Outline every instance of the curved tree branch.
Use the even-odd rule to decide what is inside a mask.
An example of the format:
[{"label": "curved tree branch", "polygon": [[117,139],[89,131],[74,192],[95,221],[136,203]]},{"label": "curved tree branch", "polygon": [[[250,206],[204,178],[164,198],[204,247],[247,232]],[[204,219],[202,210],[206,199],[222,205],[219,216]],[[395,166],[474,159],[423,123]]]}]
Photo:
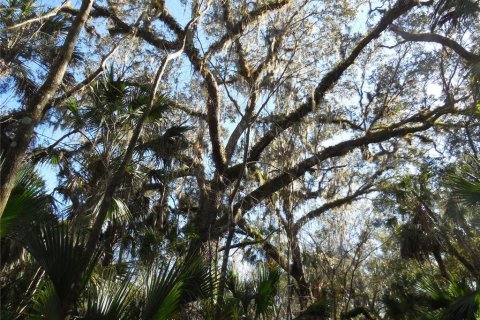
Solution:
[{"label": "curved tree branch", "polygon": [[430,33],[425,33],[417,34],[408,32],[403,30],[399,27],[393,24],[389,29],[401,37],[406,41],[419,42],[424,42],[437,43],[442,45],[451,49],[455,52],[461,57],[467,61],[471,63],[480,62],[480,55],[475,54],[469,51],[463,47],[457,42],[451,39],[438,34]]},{"label": "curved tree branch", "polygon": [[345,204],[348,204],[354,201],[360,196],[368,193],[373,192],[371,183],[370,183],[363,186],[350,195],[326,203],[321,206],[320,207],[309,212],[296,221],[294,225],[294,229],[298,232],[303,226],[312,220],[319,217],[319,216],[327,211]]},{"label": "curved tree branch", "polygon": [[[247,195],[235,205],[235,212],[239,212],[239,216],[235,217],[236,221],[240,220],[243,214],[251,209],[273,194],[305,174],[311,168],[327,159],[342,156],[355,149],[372,143],[376,143],[388,140],[392,138],[404,136],[408,134],[427,130],[433,126],[435,121],[443,115],[454,112],[454,108],[452,104],[448,104],[437,108],[429,112],[421,112],[409,118],[415,119],[407,125],[401,126],[397,123],[385,128],[367,133],[363,136],[348,140],[326,148],[320,152],[302,161],[293,167],[287,170],[283,173],[268,181]],[[225,222],[227,217],[223,216],[219,219],[215,230],[222,232],[225,227]],[[417,125],[412,125],[415,123],[421,123]]]}]

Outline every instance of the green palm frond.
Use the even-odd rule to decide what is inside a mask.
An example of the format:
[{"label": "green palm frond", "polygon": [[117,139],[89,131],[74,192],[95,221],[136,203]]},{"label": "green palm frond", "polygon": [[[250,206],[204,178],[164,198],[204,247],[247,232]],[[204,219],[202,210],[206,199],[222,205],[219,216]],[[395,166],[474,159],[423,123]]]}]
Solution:
[{"label": "green palm frond", "polygon": [[128,274],[122,278],[124,279],[117,279],[113,276],[111,276],[96,282],[88,291],[87,298],[87,305],[84,319],[111,320],[115,320],[130,319],[131,315],[130,314],[135,292],[134,281],[135,280],[132,274]]},{"label": "green palm frond", "polygon": [[51,212],[52,206],[52,198],[46,192],[43,182],[35,172],[32,167],[24,167],[17,175],[15,182],[15,186],[9,198],[5,209],[0,221],[0,236],[4,236],[10,231],[14,231],[15,229],[32,220],[38,220],[45,217]]},{"label": "green palm frond", "polygon": [[418,282],[416,290],[417,302],[420,305],[418,309],[426,318],[448,320],[474,320],[478,318],[480,307],[480,290],[475,290],[464,280],[457,279],[454,275],[450,274],[451,280],[437,279],[431,276],[425,276]]},{"label": "green palm frond", "polygon": [[92,256],[85,256],[85,248],[88,238],[86,234],[74,229],[73,227],[66,223],[60,223],[51,221],[32,225],[19,235],[19,239],[30,254],[43,269],[52,283],[56,293],[60,300],[69,295],[74,286],[78,287],[80,292],[84,288],[99,257],[101,251],[97,250]]},{"label": "green palm frond", "polygon": [[462,203],[467,205],[474,206],[480,204],[480,160],[474,159],[468,163],[464,164],[460,166],[460,170],[456,174],[452,174],[449,178],[448,183],[451,187],[453,191],[453,195]]},{"label": "green palm frond", "polygon": [[50,281],[46,280],[43,285],[35,294],[32,299],[32,304],[31,308],[28,312],[28,319],[37,320],[45,319],[58,320],[62,320],[62,313],[60,307],[61,303],[58,295],[53,285]]},{"label": "green palm frond", "polygon": [[213,276],[211,272],[210,267],[206,262],[199,258],[189,255],[182,261],[178,260],[173,262],[160,264],[160,265],[151,267],[146,276],[145,283],[145,300],[141,318],[158,320],[169,319],[185,305],[191,302],[212,296],[216,287],[216,281],[212,281]]},{"label": "green palm frond", "polygon": [[[119,223],[123,223],[128,222],[133,220],[133,216],[127,204],[121,199],[117,197],[113,197],[111,205],[106,216],[105,221],[111,221]],[[93,211],[93,215],[97,215],[98,211],[103,200],[103,195],[97,203]]]},{"label": "green palm frond", "polygon": [[127,205],[122,199],[115,197],[112,200],[112,206],[107,215],[107,219],[121,223],[131,221],[133,220],[133,216],[129,209]]},{"label": "green palm frond", "polygon": [[446,310],[442,320],[457,320],[461,319],[470,320],[475,320],[480,318],[480,289],[464,296],[457,298]]},{"label": "green palm frond", "polygon": [[175,263],[170,263],[152,267],[149,271],[145,283],[146,292],[145,293],[145,304],[142,313],[142,319],[167,319],[173,315],[177,310],[180,303],[181,290],[184,280],[184,275],[182,275],[179,268],[176,268]]},{"label": "green palm frond", "polygon": [[256,317],[261,316],[265,318],[269,316],[273,306],[275,302],[275,298],[277,294],[280,275],[278,269],[272,268],[268,268],[264,266],[260,266],[258,271],[257,288],[257,293],[255,299]]},{"label": "green palm frond", "polygon": [[226,287],[229,292],[229,296],[225,297],[225,306],[222,307],[222,314],[230,319],[237,319],[236,316],[241,311],[245,315],[251,313],[256,319],[261,318],[267,319],[271,316],[277,295],[280,277],[280,273],[278,269],[260,265],[256,274],[250,279],[246,279],[240,280],[234,270],[230,270],[229,274],[226,280]]},{"label": "green palm frond", "polygon": [[239,300],[233,297],[228,297],[224,300],[224,304],[222,306],[221,314],[223,319],[236,320],[245,319],[245,313],[243,309]]},{"label": "green palm frond", "polygon": [[421,279],[416,286],[417,296],[423,298],[419,300],[421,300],[426,304],[432,309],[435,310],[447,307],[451,303],[454,298],[451,293],[443,287],[439,279],[434,278],[426,276]]},{"label": "green palm frond", "polygon": [[480,12],[480,1],[476,0],[440,0],[435,4],[435,8],[434,13],[432,16],[432,31],[437,25],[442,26],[447,23],[449,23],[456,27],[458,23],[468,20],[473,17]]},{"label": "green palm frond", "polygon": [[246,279],[240,281],[237,274],[234,270],[231,270],[229,275],[226,281],[226,286],[232,295],[234,300],[230,301],[232,302],[235,300],[239,302],[244,312],[247,313],[251,304],[255,298],[256,292],[255,284],[252,280]]},{"label": "green palm frond", "polygon": [[183,136],[184,132],[185,133],[195,128],[191,126],[173,126],[169,128],[168,128],[163,135],[163,137],[167,138]]}]

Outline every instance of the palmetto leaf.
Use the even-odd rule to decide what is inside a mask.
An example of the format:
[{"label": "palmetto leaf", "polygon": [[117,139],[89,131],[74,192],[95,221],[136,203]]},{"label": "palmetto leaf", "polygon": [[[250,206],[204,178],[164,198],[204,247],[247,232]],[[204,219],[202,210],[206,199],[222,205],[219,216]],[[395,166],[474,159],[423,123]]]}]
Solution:
[{"label": "palmetto leaf", "polygon": [[255,298],[256,293],[255,286],[254,282],[248,279],[241,281],[238,279],[238,275],[232,270],[231,270],[226,282],[226,285],[235,300],[236,300],[240,303],[241,307],[246,314],[250,305]]},{"label": "palmetto leaf", "polygon": [[[122,199],[116,197],[112,197],[112,202],[106,217],[106,220],[114,221],[120,223],[131,221],[133,218],[133,216],[129,209],[127,205]],[[93,212],[95,215],[98,213],[99,207],[103,200],[103,195],[99,200],[96,207],[94,208]]]},{"label": "palmetto leaf", "polygon": [[131,221],[133,218],[133,216],[129,209],[127,205],[122,199],[114,197],[112,200],[112,206],[107,215],[107,219],[121,223]]},{"label": "palmetto leaf", "polygon": [[213,294],[215,287],[212,283],[217,283],[212,280],[209,266],[203,261],[190,255],[185,260],[172,262],[153,267],[147,272],[145,283],[145,300],[144,307],[142,311],[141,319],[153,319],[157,320],[170,319],[181,307],[190,302],[210,296]]},{"label": "palmetto leaf", "polygon": [[428,317],[435,314],[438,316],[431,319],[454,320],[474,320],[478,318],[480,307],[480,290],[473,290],[469,284],[462,280],[456,279],[453,275],[449,275],[451,280],[443,280],[436,279],[430,276],[426,276],[419,281],[417,288],[418,301],[421,301],[425,308],[420,310]]},{"label": "palmetto leaf", "polygon": [[167,129],[163,135],[163,137],[168,138],[182,136],[184,135],[182,134],[193,129],[195,127],[189,126],[173,126],[168,129]]},{"label": "palmetto leaf", "polygon": [[272,268],[268,268],[264,266],[260,266],[258,273],[257,288],[257,293],[255,298],[256,314],[257,318],[259,316],[267,317],[272,309],[277,292],[280,275],[279,270]]},{"label": "palmetto leaf", "polygon": [[[149,114],[147,118],[147,122],[152,122],[157,120],[163,117],[164,113],[168,110],[169,110],[170,105],[169,105],[167,97],[163,95],[160,95],[157,99],[155,103],[152,107],[152,109]],[[147,95],[144,96],[148,97]],[[139,100],[142,101],[143,103],[143,100]],[[139,96],[142,97],[142,95]]]},{"label": "palmetto leaf", "polygon": [[62,319],[61,314],[60,304],[60,300],[58,296],[52,283],[47,280],[41,289],[37,291],[32,300],[32,305],[31,309],[28,313],[28,319],[37,320],[43,319],[60,320]]},{"label": "palmetto leaf", "polygon": [[450,176],[448,181],[453,190],[453,194],[458,200],[464,204],[474,206],[480,204],[480,160],[473,159],[470,163],[465,164],[461,166],[458,173]]},{"label": "palmetto leaf", "polygon": [[231,296],[226,298],[227,303],[223,308],[223,313],[231,319],[236,319],[235,316],[241,310],[245,315],[254,309],[255,318],[267,318],[271,315],[277,294],[280,276],[278,269],[267,267],[260,264],[257,274],[251,279],[239,280],[237,275],[232,269],[226,281],[226,286],[230,292]]},{"label": "palmetto leaf", "polygon": [[465,20],[471,17],[474,17],[480,10],[480,1],[476,0],[439,0],[435,6],[435,10],[433,15],[432,30],[437,24],[441,26],[447,23],[451,23],[455,27],[459,21]]},{"label": "palmetto leaf", "polygon": [[130,310],[135,291],[134,284],[134,279],[132,274],[128,274],[122,279],[116,279],[112,276],[101,280],[95,283],[89,291],[87,298],[87,307],[84,319],[115,320],[130,319]]},{"label": "palmetto leaf", "polygon": [[50,280],[57,295],[60,301],[69,294],[75,284],[82,290],[85,286],[89,279],[94,266],[99,258],[100,251],[96,251],[92,256],[86,257],[85,248],[87,240],[86,234],[82,233],[65,223],[61,223],[53,222],[45,222],[33,225],[24,232],[18,235],[21,241],[32,256],[43,269]]},{"label": "palmetto leaf", "polygon": [[51,196],[47,195],[43,183],[34,171],[32,167],[24,167],[18,174],[15,182],[15,186],[9,198],[5,209],[0,221],[0,236],[5,236],[9,231],[21,226],[21,225],[34,219],[38,219],[45,216],[50,212],[52,205],[52,201]]},{"label": "palmetto leaf", "polygon": [[470,320],[475,320],[480,318],[480,290],[476,291],[461,297],[457,298],[448,308],[443,316],[442,320],[457,320],[461,319]]}]

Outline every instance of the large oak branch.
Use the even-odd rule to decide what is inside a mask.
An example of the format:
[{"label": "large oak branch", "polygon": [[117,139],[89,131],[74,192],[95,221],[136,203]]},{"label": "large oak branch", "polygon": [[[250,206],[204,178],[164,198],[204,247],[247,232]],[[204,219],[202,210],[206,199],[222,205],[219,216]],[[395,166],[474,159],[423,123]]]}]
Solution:
[{"label": "large oak branch", "polygon": [[[302,161],[293,167],[287,170],[283,173],[265,183],[247,195],[240,201],[235,204],[235,212],[243,213],[247,212],[273,194],[297,179],[301,177],[311,168],[327,159],[342,156],[359,147],[366,146],[370,144],[386,141],[392,138],[404,136],[408,134],[427,130],[434,125],[435,120],[441,116],[455,111],[452,105],[446,105],[427,112],[420,112],[413,117],[416,121],[400,126],[396,123],[386,128],[380,129],[373,132],[369,132],[362,136],[333,145],[324,149],[320,152]],[[222,216],[217,223],[216,230],[220,231],[224,230],[227,217]],[[242,217],[238,216],[234,218],[238,221]]]},{"label": "large oak branch", "polygon": [[294,229],[296,232],[306,224],[312,220],[318,217],[324,213],[330,210],[352,202],[362,195],[366,194],[373,191],[371,189],[372,185],[368,184],[360,188],[353,193],[342,198],[339,198],[332,201],[326,203],[316,209],[310,211],[295,222]]},{"label": "large oak branch", "polygon": [[[380,35],[396,19],[416,6],[418,2],[413,0],[399,0],[391,9],[386,12],[379,22],[376,27],[371,30],[353,49],[347,58],[339,63],[330,71],[326,74],[315,89],[314,96],[297,108],[297,109],[280,120],[252,147],[248,162],[253,162],[258,161],[263,150],[276,138],[284,131],[300,121],[306,116],[313,111],[315,106],[319,104],[327,92],[340,78],[347,69],[354,63],[356,59],[369,43],[380,36]],[[239,168],[231,167],[227,175],[227,179],[236,176],[235,172]]]}]

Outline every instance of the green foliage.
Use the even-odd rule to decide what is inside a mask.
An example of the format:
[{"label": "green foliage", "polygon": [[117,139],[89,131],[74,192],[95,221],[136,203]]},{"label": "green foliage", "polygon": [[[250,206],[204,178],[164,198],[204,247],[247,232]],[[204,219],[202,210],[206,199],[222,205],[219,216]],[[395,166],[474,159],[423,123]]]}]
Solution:
[{"label": "green foliage", "polygon": [[33,298],[31,310],[27,311],[29,319],[33,319],[37,320],[44,319],[59,320],[63,319],[62,317],[61,302],[59,297],[51,281],[46,280],[41,286],[39,290],[36,293]]},{"label": "green foliage", "polygon": [[331,303],[327,297],[316,301],[307,307],[307,309],[302,312],[295,320],[307,320],[312,319],[325,320],[330,318],[331,314]]},{"label": "green foliage", "polygon": [[480,307],[480,302],[479,297],[480,291],[474,289],[465,281],[450,275],[451,280],[435,279],[430,276],[425,276],[418,282],[416,295],[417,299],[416,306],[421,314],[428,318],[434,319],[449,320],[457,319],[472,320],[478,319]]},{"label": "green foliage", "polygon": [[438,25],[440,27],[448,23],[456,27],[459,23],[463,23],[476,16],[480,11],[480,1],[476,0],[438,0],[435,5],[435,10],[433,15],[432,28],[433,29]]},{"label": "green foliage", "polygon": [[132,305],[134,301],[134,296],[136,292],[134,285],[135,279],[131,273],[124,276],[123,279],[110,272],[108,276],[97,281],[92,281],[87,291],[85,314],[81,319],[114,320],[131,319]]},{"label": "green foliage", "polygon": [[456,198],[460,203],[471,206],[477,206],[480,202],[480,161],[472,158],[470,162],[461,165],[457,173],[454,174],[449,177],[449,184],[453,191]]},{"label": "green foliage", "polygon": [[[470,320],[478,319],[480,306],[478,280],[475,276],[477,267],[474,261],[478,258],[477,244],[479,235],[473,217],[478,216],[478,178],[479,168],[477,159],[470,159],[470,162],[459,164],[454,174],[448,175],[442,188],[448,187],[450,195],[443,202],[445,214],[441,216],[430,209],[425,210],[413,201],[433,198],[428,196],[419,198],[411,197],[413,217],[400,227],[399,238],[401,248],[400,253],[403,258],[416,258],[416,262],[409,261],[405,268],[391,282],[389,290],[383,299],[389,317],[393,319],[466,319]],[[434,256],[442,275],[433,272],[431,264]],[[464,268],[469,270],[471,274],[465,273]],[[426,220],[421,218],[426,216],[430,218]],[[455,272],[446,272],[447,268]]]},{"label": "green foliage", "polygon": [[[100,250],[96,250],[93,256],[86,256],[85,248],[88,238],[86,234],[77,230],[66,222],[62,223],[44,221],[37,224],[28,226],[18,237],[28,251],[45,272],[51,282],[57,298],[55,301],[60,301],[60,309],[65,308],[65,300],[72,292],[72,287],[81,292],[89,280],[94,267],[99,257]],[[42,300],[50,303],[50,299]]]},{"label": "green foliage", "polygon": [[[38,75],[39,71],[50,66],[52,61],[57,57],[60,47],[57,38],[62,36],[68,31],[70,24],[69,19],[61,14],[49,19],[36,21],[14,29],[0,33],[0,42],[1,46],[0,55],[2,62],[2,73],[8,70],[7,77],[3,79],[0,91],[9,90],[11,86],[18,96],[18,100],[24,101],[39,88]],[[38,18],[52,9],[47,6],[40,5],[38,1],[30,0],[9,0],[0,2],[0,29],[16,25],[30,19]],[[71,66],[77,65],[84,59],[81,51],[75,50],[72,55]],[[63,80],[66,85],[74,81],[74,75],[68,71]],[[34,64],[28,63],[34,60]]]},{"label": "green foliage", "polygon": [[[61,2],[25,0],[4,0],[0,5],[0,94],[5,95],[0,123],[0,149],[26,165],[49,161],[59,178],[51,197],[32,168],[21,171],[0,222],[2,319],[260,319],[471,319],[478,317],[480,242],[480,173],[478,159],[459,165],[464,150],[479,153],[479,61],[462,62],[456,42],[474,55],[478,54],[479,0],[303,1],[277,0],[207,1],[185,0],[177,2],[121,0],[95,2],[77,40],[68,43],[81,1],[65,2],[62,10],[47,18],[40,18]],[[234,221],[232,248],[224,266],[255,262],[260,267],[222,274],[226,287],[219,298],[217,275],[228,223]],[[62,43],[76,47],[70,62],[55,71]],[[38,90],[66,69],[67,74],[54,92]],[[415,35],[395,43],[394,30],[392,23]],[[102,201],[112,202],[104,220],[96,221]],[[165,72],[154,93],[152,83],[158,66]],[[451,40],[433,44],[440,37],[424,34],[427,29]],[[448,163],[459,168],[445,180]],[[191,250],[191,243],[202,243],[204,251]],[[46,109],[32,104],[39,97]],[[193,15],[197,20],[184,27]]]},{"label": "green foliage", "polygon": [[14,188],[11,195],[8,200],[4,213],[0,219],[0,236],[4,236],[18,228],[22,227],[27,223],[33,220],[38,221],[47,218],[52,208],[52,198],[46,194],[45,188],[43,182],[34,171],[32,167],[24,167],[17,175]]},{"label": "green foliage", "polygon": [[274,311],[280,278],[280,273],[278,269],[260,265],[257,272],[252,279],[240,280],[235,272],[231,270],[226,282],[226,286],[228,290],[228,294],[225,299],[225,304],[222,311],[223,316],[229,319],[241,319],[239,316],[243,314],[244,317],[255,319],[268,319],[272,317]]},{"label": "green foliage", "polygon": [[258,278],[256,286],[257,293],[255,299],[255,311],[256,317],[263,317],[264,319],[268,317],[272,310],[271,309],[275,302],[275,298],[277,294],[278,287],[280,276],[279,270],[271,268],[269,269],[264,266],[261,266],[258,271]]},{"label": "green foliage", "polygon": [[144,291],[145,300],[144,304],[141,308],[141,319],[147,319],[164,320],[171,319],[175,313],[179,312],[180,308],[191,302],[211,296],[215,290],[216,281],[212,281],[212,275],[210,266],[201,259],[190,255],[183,261],[178,260],[170,263],[153,264],[146,273],[145,278]]}]

